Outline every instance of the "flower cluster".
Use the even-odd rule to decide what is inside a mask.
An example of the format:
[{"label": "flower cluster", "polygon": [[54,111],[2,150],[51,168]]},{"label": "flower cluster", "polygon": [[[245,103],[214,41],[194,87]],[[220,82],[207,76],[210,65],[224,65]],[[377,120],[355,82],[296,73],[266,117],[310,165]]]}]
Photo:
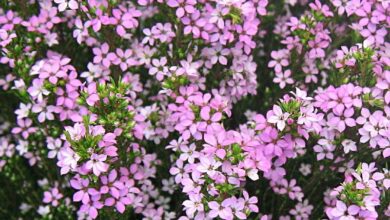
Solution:
[{"label": "flower cluster", "polygon": [[327,203],[326,213],[330,219],[337,219],[348,218],[352,219],[356,218],[373,219],[378,218],[378,214],[374,208],[380,204],[380,191],[384,191],[390,189],[388,173],[379,172],[378,173],[374,163],[368,164],[364,163],[358,169],[347,176],[346,179],[342,185],[334,189],[330,194],[331,198]]}]

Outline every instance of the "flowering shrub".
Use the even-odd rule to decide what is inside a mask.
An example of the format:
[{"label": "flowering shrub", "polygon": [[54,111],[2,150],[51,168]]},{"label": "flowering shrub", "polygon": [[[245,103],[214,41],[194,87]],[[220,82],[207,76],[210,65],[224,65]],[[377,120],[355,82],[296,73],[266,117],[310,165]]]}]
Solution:
[{"label": "flowering shrub", "polygon": [[390,41],[390,0],[293,0],[279,1],[257,0],[54,0],[0,1],[0,179],[0,219],[197,219],[260,219],[264,220],[277,219],[390,219]]}]

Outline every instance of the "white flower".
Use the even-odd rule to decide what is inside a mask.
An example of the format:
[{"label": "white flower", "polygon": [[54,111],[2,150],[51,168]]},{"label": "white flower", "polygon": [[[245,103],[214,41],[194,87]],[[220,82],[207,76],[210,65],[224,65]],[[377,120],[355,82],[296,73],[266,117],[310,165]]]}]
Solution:
[{"label": "white flower", "polygon": [[47,140],[47,147],[50,151],[48,153],[48,158],[55,158],[58,152],[62,146],[62,142],[61,139],[57,138],[58,139],[54,139],[50,137]]},{"label": "white flower", "polygon": [[26,203],[22,203],[19,207],[19,209],[20,209],[22,213],[26,213],[28,211],[32,208],[32,206]]},{"label": "white flower", "polygon": [[255,181],[259,179],[258,171],[256,169],[252,169],[247,172],[247,176],[252,180]]},{"label": "white flower", "polygon": [[39,186],[43,188],[49,185],[48,179],[46,178],[42,179],[37,181]]},{"label": "white flower", "polygon": [[165,220],[177,219],[176,218],[176,213],[174,212],[165,212],[164,219]]},{"label": "white flower", "polygon": [[85,134],[85,130],[83,125],[79,123],[76,123],[73,127],[69,126],[66,126],[65,129],[69,134],[70,138],[74,141],[77,141],[81,139]]},{"label": "white flower", "polygon": [[60,4],[58,5],[58,9],[61,13],[61,11],[65,11],[67,8],[68,6],[69,8],[69,9],[73,10],[78,8],[78,2],[77,4],[76,0],[68,0],[70,1],[64,0],[54,0],[55,3]]},{"label": "white flower", "polygon": [[307,97],[307,92],[299,89],[300,88],[296,88],[296,92],[294,93],[295,92],[290,92],[298,99],[300,99],[306,101],[310,101],[314,99],[310,97]]},{"label": "white flower", "polygon": [[282,109],[279,106],[275,105],[273,107],[273,111],[274,115],[273,115],[268,118],[268,122],[274,124],[276,124],[278,129],[281,131],[285,128],[286,124],[286,121],[290,115],[289,113],[283,113]]},{"label": "white flower", "polygon": [[14,82],[14,86],[11,88],[14,89],[21,90],[26,88],[25,81],[24,83],[23,79],[18,79],[20,80],[15,80]]},{"label": "white flower", "polygon": [[30,76],[31,74],[31,76],[36,75],[38,75],[41,69],[45,63],[43,60],[38,61],[35,65],[34,64],[31,68]]},{"label": "white flower", "polygon": [[168,179],[163,179],[162,182],[163,185],[162,190],[169,193],[169,194],[173,194],[176,188],[175,181],[174,183],[174,178],[172,177]]},{"label": "white flower", "polygon": [[346,139],[342,141],[342,146],[344,147],[344,151],[347,155],[350,151],[357,151],[356,143],[354,141],[347,139]]},{"label": "white flower", "polygon": [[50,47],[59,43],[57,39],[58,37],[57,33],[48,33],[43,37],[45,37],[45,41],[46,41],[48,46]]},{"label": "white flower", "polygon": [[19,153],[19,155],[23,155],[28,152],[28,142],[26,141],[20,140],[17,146],[16,145],[16,149]]},{"label": "white flower", "polygon": [[306,164],[302,163],[299,169],[299,170],[302,174],[302,175],[306,176],[310,174],[311,172],[311,166],[310,164]]},{"label": "white flower", "polygon": [[15,110],[15,114],[16,114],[18,119],[22,119],[28,117],[28,115],[30,111],[32,105],[30,104],[28,104],[20,103],[19,109]]},{"label": "white flower", "polygon": [[42,215],[40,216],[45,216],[50,213],[50,207],[48,206],[39,206],[38,211],[37,209],[38,214]]}]

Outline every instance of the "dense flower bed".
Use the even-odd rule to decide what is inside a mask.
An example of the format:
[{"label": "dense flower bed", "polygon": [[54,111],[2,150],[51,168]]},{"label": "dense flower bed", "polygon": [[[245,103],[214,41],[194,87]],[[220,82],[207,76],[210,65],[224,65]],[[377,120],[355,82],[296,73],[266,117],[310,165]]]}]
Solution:
[{"label": "dense flower bed", "polygon": [[390,0],[288,0],[282,1],[250,0],[12,0],[0,2],[0,196],[0,219],[197,219],[260,219],[264,220],[277,219],[390,219],[390,41]]}]

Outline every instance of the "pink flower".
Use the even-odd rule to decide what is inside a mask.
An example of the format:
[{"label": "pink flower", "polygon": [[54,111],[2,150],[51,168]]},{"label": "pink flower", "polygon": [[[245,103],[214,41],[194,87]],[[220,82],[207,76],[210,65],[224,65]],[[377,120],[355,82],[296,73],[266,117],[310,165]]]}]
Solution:
[{"label": "pink flower", "polygon": [[113,60],[113,64],[118,65],[119,65],[122,71],[126,71],[129,67],[135,66],[139,63],[133,58],[133,51],[129,49],[126,49],[124,52],[122,49],[118,48],[116,50],[117,59]]},{"label": "pink flower", "polygon": [[17,119],[22,119],[28,117],[31,107],[31,104],[27,103],[29,104],[20,103],[19,105],[19,109],[15,110],[15,114],[17,115]]},{"label": "pink flower", "polygon": [[230,50],[225,48],[222,48],[222,45],[218,44],[216,47],[210,48],[205,48],[204,51],[204,55],[208,56],[210,59],[211,64],[215,64],[218,62],[223,65],[227,65],[228,61],[226,57],[230,54]]},{"label": "pink flower", "polygon": [[369,116],[368,121],[364,123],[363,127],[359,129],[359,134],[361,135],[360,142],[365,143],[369,142],[370,146],[370,147],[374,148],[378,146],[383,147],[389,146],[390,141],[386,135],[386,129],[385,129],[387,121],[383,116],[383,112],[379,111],[375,111],[372,115]]},{"label": "pink flower", "polygon": [[226,146],[232,143],[231,142],[227,137],[227,135],[225,131],[221,131],[216,134],[205,133],[204,135],[204,139],[206,143],[202,146],[204,146],[204,150],[202,152],[212,156],[215,154],[218,158],[223,159],[226,155],[226,151],[225,146]]},{"label": "pink flower", "polygon": [[349,109],[344,110],[344,112],[340,114],[335,115],[331,115],[331,117],[332,118],[328,119],[328,124],[338,129],[339,132],[343,132],[346,128],[346,126],[353,127],[357,124],[356,123],[354,119],[352,118],[354,113],[354,109],[353,108],[349,108]]},{"label": "pink flower", "polygon": [[44,100],[40,103],[34,104],[32,107],[32,112],[36,113],[40,113],[38,115],[38,121],[42,123],[43,122],[47,120],[54,120],[54,114],[56,110],[56,107],[51,105],[49,106],[47,106],[46,100]]},{"label": "pink flower", "polygon": [[152,65],[153,65],[149,70],[149,74],[152,75],[156,75],[156,79],[160,81],[162,81],[163,80],[165,76],[169,74],[168,72],[169,72],[167,65],[167,61],[166,57],[162,57],[161,59],[152,59]]},{"label": "pink flower", "polygon": [[0,31],[0,46],[2,46],[4,48],[13,41],[12,40],[12,39],[17,37],[18,36],[14,33],[8,33],[6,30],[2,29]]},{"label": "pink flower", "polygon": [[257,197],[253,196],[254,197],[249,197],[249,193],[248,195],[247,191],[243,191],[243,195],[245,202],[245,206],[249,208],[252,212],[258,212],[259,210],[257,206],[258,201]]},{"label": "pink flower", "polygon": [[104,207],[104,204],[100,202],[101,196],[100,194],[96,194],[91,196],[91,200],[89,204],[84,204],[80,207],[80,211],[88,214],[92,219],[96,219],[98,215],[98,209],[100,209]]},{"label": "pink flower", "polygon": [[177,184],[182,182],[183,177],[187,177],[187,174],[185,174],[184,169],[184,165],[182,160],[178,159],[176,162],[176,166],[172,166],[170,169],[170,174],[175,176],[175,181]]},{"label": "pink flower", "polygon": [[67,126],[65,126],[65,130],[69,133],[70,137],[73,141],[77,141],[84,137],[86,132],[85,129],[84,125],[80,123],[75,123],[73,127]]},{"label": "pink flower", "polygon": [[328,35],[328,34],[324,32],[323,33],[319,32],[321,33],[317,33],[314,40],[310,40],[308,43],[308,45],[312,48],[309,52],[309,57],[312,59],[320,58],[324,58],[325,56],[325,52],[324,48],[327,48],[329,45],[331,39]]},{"label": "pink flower", "polygon": [[132,29],[138,26],[139,22],[136,18],[141,16],[142,15],[141,11],[139,11],[134,8],[130,8],[126,10],[128,11],[123,12],[122,10],[118,9],[113,9],[112,13],[114,17],[117,21],[116,31],[119,36],[124,37],[126,34],[126,29]]},{"label": "pink flower", "polygon": [[187,60],[184,60],[180,61],[180,64],[185,71],[185,72],[188,76],[192,78],[196,78],[196,80],[199,76],[199,72],[198,71],[202,65],[202,63],[198,61],[194,62],[192,57],[191,55],[187,57]]},{"label": "pink flower", "polygon": [[280,72],[276,72],[275,74],[276,76],[273,80],[274,83],[278,83],[281,89],[285,88],[286,84],[293,84],[294,82],[294,81],[291,77],[290,79],[291,74],[291,70],[287,69],[289,70],[284,71],[284,73]]},{"label": "pink flower", "polygon": [[188,217],[193,218],[195,213],[198,212],[202,212],[204,211],[204,207],[202,203],[202,198],[200,194],[190,194],[189,196],[189,200],[186,200],[183,202],[184,208]]},{"label": "pink flower", "polygon": [[62,168],[61,169],[60,171],[61,173],[62,176],[70,171],[73,171],[77,166],[77,162],[80,158],[71,148],[67,146],[68,147],[62,147],[57,156],[58,160],[57,165]]},{"label": "pink flower", "polygon": [[355,216],[359,213],[360,209],[358,206],[354,205],[347,207],[345,203],[341,201],[337,200],[336,205],[336,207],[331,210],[331,214],[335,217],[338,217],[343,220],[350,220],[355,219],[354,215]]},{"label": "pink flower", "polygon": [[347,0],[333,0],[331,1],[334,6],[338,9],[338,14],[340,15],[344,14],[346,6]]},{"label": "pink flower", "polygon": [[95,56],[94,57],[93,62],[97,64],[97,63],[101,63],[103,66],[107,68],[110,67],[112,61],[116,58],[115,54],[111,53],[109,53],[109,45],[106,43],[105,43],[101,45],[101,48],[97,48],[97,47],[92,50]]},{"label": "pink flower", "polygon": [[281,50],[277,51],[272,51],[271,54],[272,60],[268,63],[268,67],[273,68],[274,68],[275,72],[278,73],[282,72],[282,67],[285,67],[289,65],[288,56],[288,50]]},{"label": "pink flower", "polygon": [[46,143],[47,141],[47,147],[50,151],[48,153],[48,158],[55,158],[59,150],[62,146],[62,142],[60,138],[53,139],[52,137],[48,137]]},{"label": "pink flower", "polygon": [[314,150],[317,154],[317,160],[321,160],[325,158],[330,159],[332,160],[334,157],[332,152],[335,150],[335,146],[333,144],[331,140],[324,139],[320,139],[318,142],[319,145],[315,145],[314,148]]},{"label": "pink flower", "polygon": [[230,206],[232,205],[230,200],[226,199],[222,202],[221,206],[218,202],[213,201],[209,202],[208,201],[208,206],[210,209],[208,216],[211,218],[215,218],[219,216],[222,219],[233,219],[233,215],[232,210]]},{"label": "pink flower", "polygon": [[106,161],[107,157],[107,155],[104,155],[92,154],[91,159],[88,161],[87,161],[85,165],[86,169],[90,170],[92,169],[94,174],[97,176],[98,176],[102,173],[106,172],[110,166],[106,163],[103,162]]},{"label": "pink flower", "polygon": [[95,103],[100,100],[100,98],[98,94],[97,93],[96,87],[96,83],[92,82],[94,83],[90,83],[87,88],[87,92],[88,96],[86,100],[87,104],[90,106],[94,106]]},{"label": "pink flower", "polygon": [[196,0],[168,0],[167,2],[168,6],[172,7],[173,8],[177,8],[176,11],[176,16],[179,18],[183,17],[185,14],[186,13],[190,14],[194,12],[196,10],[194,6],[195,4],[196,6]]},{"label": "pink flower", "polygon": [[216,170],[222,165],[220,162],[214,160],[214,159],[206,157],[200,157],[200,163],[201,164],[197,165],[197,170],[202,173],[207,173],[208,176],[212,178],[216,174]]},{"label": "pink flower", "polygon": [[326,5],[321,3],[319,0],[317,0],[313,3],[310,3],[309,6],[314,10],[322,12],[322,14],[326,17],[332,17],[333,15],[333,14],[330,10],[329,6]]},{"label": "pink flower", "polygon": [[18,118],[17,123],[19,127],[15,127],[12,129],[12,133],[17,134],[21,134],[24,139],[27,139],[31,133],[33,133],[37,131],[38,129],[35,127],[31,127],[32,125],[32,120],[29,118],[25,119],[19,119]]},{"label": "pink flower", "polygon": [[303,201],[305,202],[301,202],[296,205],[295,208],[290,210],[289,213],[295,217],[297,219],[309,219],[309,217],[314,207],[313,206],[309,204],[308,200],[307,199]]},{"label": "pink flower", "polygon": [[88,204],[90,200],[90,197],[88,191],[89,180],[78,177],[74,178],[70,181],[71,186],[78,191],[73,194],[73,201],[77,202],[81,201],[84,204]]},{"label": "pink flower", "polygon": [[45,191],[44,193],[44,197],[43,202],[46,203],[51,203],[51,205],[55,207],[59,205],[59,200],[64,197],[63,196],[59,191],[58,188],[53,188],[49,191]]},{"label": "pink flower", "polygon": [[184,161],[188,160],[189,163],[194,163],[195,159],[199,157],[199,153],[196,150],[196,144],[193,143],[189,145],[191,146],[183,145],[182,145],[180,149],[182,153],[180,155],[180,160]]},{"label": "pink flower", "polygon": [[371,23],[367,25],[367,29],[364,29],[360,31],[361,35],[366,38],[364,42],[365,42],[366,45],[380,45],[384,43],[385,36],[387,35],[387,32],[385,28],[384,28],[377,30],[377,26],[375,24],[371,24]]}]

